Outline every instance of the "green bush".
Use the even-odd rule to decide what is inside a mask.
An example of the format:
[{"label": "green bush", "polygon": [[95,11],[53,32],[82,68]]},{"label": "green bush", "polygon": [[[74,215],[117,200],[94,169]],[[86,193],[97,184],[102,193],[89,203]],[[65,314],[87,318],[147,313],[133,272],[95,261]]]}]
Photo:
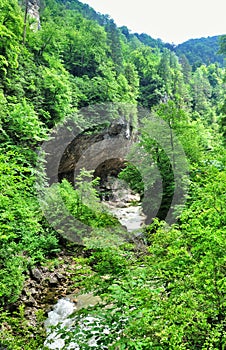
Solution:
[{"label": "green bush", "polygon": [[11,150],[0,155],[0,170],[1,174],[0,181],[0,254],[1,276],[0,289],[1,303],[8,303],[16,301],[22,289],[24,277],[24,273],[28,267],[33,265],[38,262],[43,261],[47,255],[56,252],[58,245],[58,241],[54,231],[42,228],[42,217],[34,190],[34,178],[31,166],[24,164],[25,159],[19,148],[15,148],[15,151]]}]

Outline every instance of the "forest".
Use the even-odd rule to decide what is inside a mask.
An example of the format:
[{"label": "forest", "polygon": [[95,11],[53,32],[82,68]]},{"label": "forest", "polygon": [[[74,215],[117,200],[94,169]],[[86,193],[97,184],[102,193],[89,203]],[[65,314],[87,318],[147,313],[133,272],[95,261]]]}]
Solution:
[{"label": "forest", "polygon": [[[102,303],[78,312],[77,323],[71,328],[54,328],[66,343],[61,349],[72,349],[70,343],[76,342],[80,349],[151,350],[226,350],[226,102],[225,83],[226,35],[207,39],[193,40],[174,48],[145,34],[132,34],[127,27],[118,28],[111,17],[94,12],[92,8],[75,0],[46,0],[34,1],[0,0],[0,256],[0,349],[15,350],[49,349],[45,342],[46,332],[44,325],[50,305],[56,304],[56,295],[45,304],[39,293],[49,293],[40,285],[41,291],[26,287],[33,277],[40,282],[37,271],[46,271],[58,297],[65,296],[50,278],[53,271],[61,281],[65,281],[66,294],[91,292],[101,297]],[[137,240],[126,239],[128,235],[113,214],[103,209],[98,190],[98,177],[94,177],[92,171],[83,169],[77,176],[77,187],[66,177],[51,185],[49,194],[41,205],[38,194],[43,191],[49,179],[45,172],[45,158],[40,152],[58,126],[70,129],[69,120],[92,137],[98,118],[95,106],[109,114],[110,122],[124,115],[126,122],[132,121],[137,141],[132,148],[131,157],[117,176],[125,181],[134,193],[138,193],[143,199],[143,210],[148,218],[150,206],[155,209],[156,201],[161,203],[143,227]],[[58,216],[62,209],[62,201],[73,219],[66,228],[82,238],[82,228],[73,226],[76,219],[92,228],[92,234],[81,243],[67,239],[57,227],[62,224]],[[171,220],[167,220],[177,186],[185,186],[184,202],[175,204]],[[92,326],[79,337],[79,322],[88,315],[94,316]],[[151,191],[155,183],[150,174],[157,172],[161,180],[162,192],[155,197]],[[93,330],[98,334],[97,345],[88,346]],[[35,309],[32,322],[26,308]],[[39,7],[36,15],[30,10],[35,4]],[[171,138],[164,143],[165,129]],[[175,168],[182,184],[177,184]],[[182,160],[178,150],[183,150]],[[37,189],[37,178],[41,180]]]}]

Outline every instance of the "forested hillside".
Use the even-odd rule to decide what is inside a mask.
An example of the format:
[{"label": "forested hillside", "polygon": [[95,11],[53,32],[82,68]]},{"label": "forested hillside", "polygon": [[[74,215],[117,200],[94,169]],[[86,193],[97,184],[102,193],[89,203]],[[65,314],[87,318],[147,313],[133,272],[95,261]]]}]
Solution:
[{"label": "forested hillside", "polygon": [[224,54],[220,51],[221,40],[224,36],[216,36],[203,38],[191,39],[187,41],[177,45],[168,43],[164,43],[161,39],[154,39],[149,35],[144,33],[140,34],[136,33],[131,33],[128,28],[124,26],[120,28],[120,29],[127,39],[133,39],[137,38],[144,44],[153,48],[159,48],[161,52],[165,49],[169,49],[177,55],[179,59],[183,59],[185,56],[194,71],[195,69],[202,65],[209,65],[213,63],[217,63],[220,67],[224,67],[225,64],[224,59]]},{"label": "forested hillside", "polygon": [[[204,50],[206,41],[190,41],[177,47],[175,52],[162,45],[161,40],[152,42],[147,36],[130,34],[126,27],[118,28],[110,17],[98,14],[92,9],[76,0],[40,0],[40,24],[30,11],[31,3],[14,0],[0,0],[0,148],[0,340],[0,349],[43,349],[45,334],[43,326],[46,310],[37,309],[37,324],[32,326],[26,313],[26,307],[23,303],[24,284],[35,267],[58,266],[63,264],[59,257],[70,255],[75,263],[70,270],[75,288],[95,292],[102,297],[107,307],[99,304],[88,313],[98,315],[109,331],[102,332],[96,349],[158,349],[163,350],[226,349],[226,344],[226,191],[225,149],[226,139],[226,98],[225,93],[226,73],[221,60],[216,55],[216,37],[211,42],[212,50]],[[71,215],[90,225],[98,237],[103,237],[103,243],[92,240],[82,247],[68,241],[48,223],[38,201],[36,183],[38,151],[53,127],[71,118],[83,130],[91,127],[92,115],[82,118],[79,112],[81,108],[107,103],[119,104],[126,116],[126,106],[132,106],[127,115],[138,116],[137,125],[138,140],[134,152],[140,157],[145,150],[147,156],[142,166],[147,173],[155,164],[162,179],[164,200],[154,220],[147,223],[142,230],[143,244],[141,249],[137,243],[105,244],[105,228],[111,226],[118,228],[118,222],[111,214],[102,212],[95,179],[87,183],[88,173],[79,176],[80,186],[77,190],[65,179],[57,187]],[[162,145],[152,138],[150,114],[156,120],[163,121],[170,132],[173,153],[173,134],[182,145],[189,169],[189,176],[185,180],[188,187],[185,206],[172,225],[165,221],[175,187],[175,180],[172,175],[173,166]],[[134,167],[128,166],[121,175],[133,189],[142,195],[141,178]],[[76,329],[60,331],[69,342],[75,339]],[[221,37],[220,48],[221,58],[226,56],[226,35]],[[81,349],[88,349],[87,344],[90,334],[86,339],[77,339]],[[139,106],[148,111],[146,117],[139,121]],[[153,183],[147,183],[148,192]],[[117,117],[123,111],[116,110]],[[82,196],[86,192],[86,202]]]},{"label": "forested hillside", "polygon": [[176,46],[174,52],[180,57],[184,55],[186,56],[190,64],[195,68],[203,64],[208,65],[212,63],[218,63],[220,67],[224,67],[224,57],[222,53],[220,53],[220,40],[221,36],[214,36],[212,37],[203,38],[197,39],[191,39],[183,43]]}]

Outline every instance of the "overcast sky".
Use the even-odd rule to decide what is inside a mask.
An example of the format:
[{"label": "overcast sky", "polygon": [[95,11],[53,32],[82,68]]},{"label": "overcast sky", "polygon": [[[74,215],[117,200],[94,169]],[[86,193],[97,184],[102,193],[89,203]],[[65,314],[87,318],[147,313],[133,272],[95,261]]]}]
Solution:
[{"label": "overcast sky", "polygon": [[197,38],[217,35],[226,34],[226,0],[133,0],[79,0],[88,4],[98,12],[110,15],[118,26],[126,25],[132,32],[146,33],[155,38],[159,38],[166,42],[178,44],[192,38]]}]

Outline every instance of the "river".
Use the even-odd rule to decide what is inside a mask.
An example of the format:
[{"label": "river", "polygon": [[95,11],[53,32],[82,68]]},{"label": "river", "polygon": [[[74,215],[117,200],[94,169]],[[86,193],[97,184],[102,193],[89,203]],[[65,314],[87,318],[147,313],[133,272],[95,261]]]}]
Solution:
[{"label": "river", "polygon": [[[61,336],[65,329],[69,332],[75,330],[75,324],[78,330],[76,334],[77,339],[84,338],[86,333],[90,333],[89,339],[87,341],[87,345],[89,348],[102,349],[107,349],[107,347],[98,343],[98,328],[100,333],[109,333],[110,331],[107,326],[103,327],[100,319],[88,316],[78,320],[75,312],[85,307],[94,305],[101,300],[89,293],[77,297],[77,303],[73,302],[70,297],[60,299],[50,312],[48,313],[48,317],[45,322],[45,326],[47,333],[47,338],[44,344],[46,348],[55,350],[68,349],[79,350],[80,348],[76,342],[76,340],[71,340],[66,346],[66,341],[67,337]],[[116,180],[115,180],[111,186],[112,192],[111,200],[105,201],[103,202],[107,208],[107,210],[117,217],[121,224],[126,227],[128,232],[139,231],[144,223],[145,221],[145,216],[142,212],[142,208],[140,202],[140,196],[136,194]],[[51,328],[58,325],[58,331]],[[94,329],[93,324],[95,324],[96,331],[92,330]]]}]

